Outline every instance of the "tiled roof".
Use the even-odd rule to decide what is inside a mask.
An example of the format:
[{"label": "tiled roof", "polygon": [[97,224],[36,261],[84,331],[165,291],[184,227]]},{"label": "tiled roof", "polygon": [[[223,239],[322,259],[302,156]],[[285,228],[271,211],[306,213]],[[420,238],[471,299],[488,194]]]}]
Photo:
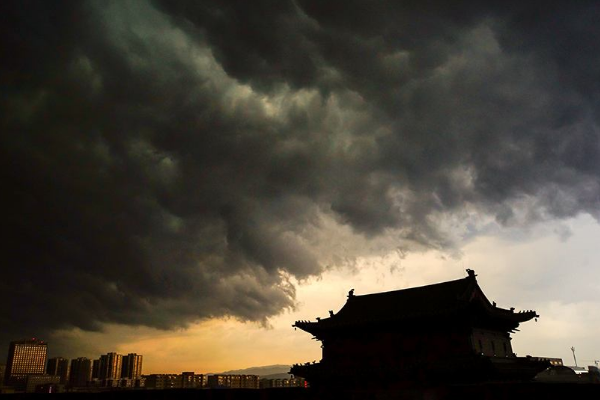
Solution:
[{"label": "tiled roof", "polygon": [[466,278],[424,286],[393,291],[363,295],[354,295],[350,293],[346,303],[339,312],[327,318],[321,319],[317,322],[297,321],[294,326],[312,333],[321,330],[341,326],[409,319],[415,317],[423,317],[441,315],[450,315],[455,312],[464,309],[477,299],[478,304],[490,313],[503,319],[511,320],[516,323],[530,320],[538,315],[533,311],[515,313],[511,310],[507,310],[499,308],[489,302],[477,284],[474,272],[469,270],[469,274]]}]

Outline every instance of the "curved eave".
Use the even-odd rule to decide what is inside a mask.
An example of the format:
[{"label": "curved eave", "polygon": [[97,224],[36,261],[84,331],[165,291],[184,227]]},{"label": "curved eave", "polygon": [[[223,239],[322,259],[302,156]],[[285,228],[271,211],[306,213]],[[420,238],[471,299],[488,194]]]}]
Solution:
[{"label": "curved eave", "polygon": [[519,323],[526,322],[534,318],[538,318],[540,316],[533,310],[514,312],[514,309],[506,309],[498,307],[490,302],[485,295],[479,286],[475,281],[474,290],[470,297],[470,301],[480,304],[493,319],[506,321],[511,324],[515,324],[515,329]]},{"label": "curved eave", "polygon": [[516,312],[516,313],[509,310],[497,309],[492,311],[492,315],[497,318],[507,320],[511,322],[518,323],[526,322],[534,318],[538,318],[539,316],[535,311],[531,310]]},{"label": "curved eave", "polygon": [[319,324],[319,322],[303,321],[296,321],[292,327],[301,329],[302,330],[312,334],[316,336],[319,331],[321,330]]},{"label": "curved eave", "polygon": [[[534,318],[540,317],[535,311],[531,310],[516,312],[499,308],[491,308],[487,310],[489,318],[501,326],[505,326],[509,330],[516,329],[520,323],[526,322]],[[403,318],[391,318],[386,321],[352,321],[352,324],[335,324],[335,318],[329,318],[314,322],[312,321],[296,321],[292,327],[298,328],[313,335],[318,338],[326,331],[333,329],[337,327],[352,325],[371,324],[375,322],[393,322],[407,319],[408,315]],[[413,318],[421,317],[416,314]]]}]

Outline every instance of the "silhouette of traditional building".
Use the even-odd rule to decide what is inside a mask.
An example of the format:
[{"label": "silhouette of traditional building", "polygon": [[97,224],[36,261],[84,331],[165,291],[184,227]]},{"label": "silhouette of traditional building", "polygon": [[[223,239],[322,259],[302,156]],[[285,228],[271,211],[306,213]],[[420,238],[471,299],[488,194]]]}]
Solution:
[{"label": "silhouette of traditional building", "polygon": [[527,357],[518,357],[513,353],[510,334],[515,332],[520,323],[539,317],[535,311],[515,312],[514,308],[504,309],[489,301],[479,286],[474,271],[469,270],[466,278],[427,286],[358,296],[351,289],[346,303],[336,315],[330,310],[330,316],[316,321],[297,321],[293,326],[310,333],[322,343],[322,361],[294,365],[289,373],[305,378],[313,386],[347,387],[351,385],[386,387],[401,387],[413,383],[427,384],[439,382],[468,382],[494,380],[528,380],[549,366],[549,361]]},{"label": "silhouette of traditional building", "polygon": [[18,390],[25,390],[26,379],[28,375],[43,375],[46,369],[47,351],[47,343],[34,338],[29,340],[14,341],[10,343],[9,350],[5,373],[5,381],[6,385],[15,387]]}]

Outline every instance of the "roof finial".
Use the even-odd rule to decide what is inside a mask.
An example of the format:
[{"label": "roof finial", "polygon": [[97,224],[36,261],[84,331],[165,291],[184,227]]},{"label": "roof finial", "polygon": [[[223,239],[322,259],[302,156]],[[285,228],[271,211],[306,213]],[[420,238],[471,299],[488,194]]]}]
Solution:
[{"label": "roof finial", "polygon": [[332,310],[329,310],[329,313],[330,317],[333,317],[334,313]]},{"label": "roof finial", "polygon": [[348,298],[350,298],[354,297],[354,289],[351,289],[348,293]]},{"label": "roof finial", "polygon": [[474,278],[478,275],[475,274],[475,271],[471,269],[466,269],[466,273],[467,272],[469,277]]}]

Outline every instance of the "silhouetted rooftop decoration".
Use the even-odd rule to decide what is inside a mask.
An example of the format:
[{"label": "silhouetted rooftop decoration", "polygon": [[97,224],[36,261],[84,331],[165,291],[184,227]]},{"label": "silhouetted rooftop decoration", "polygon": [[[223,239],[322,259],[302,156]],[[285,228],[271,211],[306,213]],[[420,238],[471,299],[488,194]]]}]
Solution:
[{"label": "silhouetted rooftop decoration", "polygon": [[294,326],[312,334],[323,343],[323,359],[316,365],[294,367],[291,372],[313,381],[342,380],[358,372],[379,375],[378,379],[397,380],[410,380],[416,371],[420,371],[417,375],[437,371],[460,380],[455,373],[475,374],[465,381],[497,379],[530,379],[540,370],[546,367],[545,363],[517,357],[512,350],[510,334],[518,330],[519,324],[540,316],[534,310],[515,312],[513,307],[504,309],[489,301],[479,286],[474,270],[468,270],[466,278],[419,287],[380,293],[357,295],[351,289],[343,307],[336,313],[329,311],[329,318],[319,318],[315,321],[296,321]]}]

